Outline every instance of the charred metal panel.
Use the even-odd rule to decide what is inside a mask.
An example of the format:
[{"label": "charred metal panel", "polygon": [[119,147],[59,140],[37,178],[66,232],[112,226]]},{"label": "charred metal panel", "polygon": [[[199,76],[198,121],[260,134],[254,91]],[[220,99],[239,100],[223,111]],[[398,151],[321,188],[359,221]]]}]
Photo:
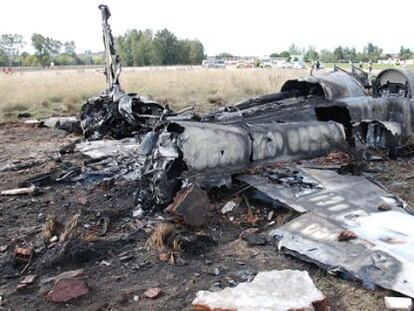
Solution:
[{"label": "charred metal panel", "polygon": [[[323,268],[349,278],[360,279],[367,286],[373,289],[376,285],[413,297],[414,291],[414,217],[405,211],[406,204],[391,193],[363,177],[338,174],[329,170],[303,169],[294,169],[294,184],[290,179],[286,182],[282,181],[287,177],[280,179],[278,174],[271,175],[272,170],[266,171],[266,176],[258,176],[244,175],[237,178],[246,182],[283,206],[291,208],[304,214],[271,232],[278,241],[278,247],[285,252],[311,262]],[[339,241],[339,236],[345,231],[352,231],[356,236],[355,240]]]},{"label": "charred metal panel", "polygon": [[[338,100],[327,106],[325,105],[321,105],[315,108],[317,118],[322,121],[333,120],[342,123],[348,129],[353,124],[359,123],[363,121],[369,121],[392,122],[400,124],[401,128],[401,134],[405,135],[413,132],[414,128],[414,100],[407,98],[384,98],[362,97],[352,97]],[[347,136],[351,133],[347,132]]]},{"label": "charred metal panel", "polygon": [[[414,217],[408,214],[394,211],[351,219],[348,225],[343,226],[332,220],[316,214],[308,213],[302,215],[279,228],[272,231],[271,235],[279,240],[278,247],[283,251],[292,255],[313,263],[324,269],[348,279],[360,279],[366,287],[371,288],[378,286],[401,293],[410,297],[414,297],[414,246],[413,242],[414,238]],[[344,242],[338,241],[338,236],[345,230],[351,230],[357,234],[357,239]]]},{"label": "charred metal panel", "polygon": [[289,80],[282,86],[281,91],[286,92],[298,91],[303,96],[315,95],[323,97],[330,100],[334,99],[347,97],[366,96],[367,93],[363,85],[349,74],[341,71],[338,71],[316,76],[309,76],[293,80]]},{"label": "charred metal panel", "polygon": [[391,209],[398,210],[405,206],[405,202],[401,201],[392,194],[367,179],[363,177],[350,175],[342,175],[330,170],[304,169],[295,169],[301,180],[308,180],[307,184],[313,186],[298,190],[296,186],[296,188],[281,184],[277,182],[272,182],[267,178],[260,176],[243,175],[238,177],[238,179],[251,185],[268,196],[278,201],[284,205],[290,207],[299,212],[308,211],[326,215],[324,216],[334,217],[339,221],[358,216],[378,212],[378,207],[385,204]]},{"label": "charred metal panel", "polygon": [[267,160],[267,159],[282,160],[302,159],[316,157],[326,154],[337,147],[345,144],[345,133],[342,125],[335,122],[294,122],[290,123],[275,123],[253,124],[248,126],[247,129],[252,139],[252,161]]},{"label": "charred metal panel", "polygon": [[181,148],[183,155],[183,159],[189,169],[199,171],[215,168],[244,165],[250,161],[251,147],[250,139],[247,131],[239,127],[205,123],[187,122],[181,122],[180,125],[184,127],[184,131],[180,136],[182,143]]},{"label": "charred metal panel", "polygon": [[110,158],[116,158],[135,157],[140,147],[140,142],[134,138],[129,138],[121,140],[110,140],[88,141],[78,143],[75,148],[83,154],[91,158],[96,160]]},{"label": "charred metal panel", "polygon": [[414,100],[402,98],[374,98],[368,97],[359,99],[351,98],[342,101],[346,104],[351,116],[353,122],[357,122],[365,120],[387,121],[396,122],[401,125],[403,132],[412,132],[414,123],[413,122],[414,104]]},{"label": "charred metal panel", "polygon": [[358,136],[367,147],[375,149],[387,149],[392,147],[398,145],[398,141],[401,135],[401,125],[395,122],[381,121],[361,121],[356,127],[359,134]]},{"label": "charred metal panel", "polygon": [[305,159],[325,155],[345,143],[345,133],[341,124],[334,122],[273,123],[262,123],[246,124],[242,127],[207,123],[185,122],[179,122],[180,126],[184,127],[184,131],[179,137],[182,142],[180,146],[183,156],[183,160],[190,171],[203,171],[209,169],[240,167],[247,167],[255,162]]},{"label": "charred metal panel", "polygon": [[289,122],[312,121],[316,120],[314,105],[320,100],[318,99],[289,98],[277,101],[244,108],[239,110],[237,106],[231,107],[225,110],[220,109],[202,117],[202,122],[212,122],[224,124],[241,124],[246,122],[250,123],[275,122]]}]

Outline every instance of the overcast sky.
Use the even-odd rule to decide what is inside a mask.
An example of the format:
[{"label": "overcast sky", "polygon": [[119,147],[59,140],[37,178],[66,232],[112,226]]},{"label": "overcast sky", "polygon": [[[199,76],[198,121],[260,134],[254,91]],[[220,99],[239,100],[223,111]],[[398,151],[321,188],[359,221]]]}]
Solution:
[{"label": "overcast sky", "polygon": [[0,33],[21,33],[29,45],[25,48],[30,51],[30,35],[35,32],[63,41],[75,40],[78,52],[103,50],[101,37],[100,16],[97,6],[101,3],[109,5],[112,15],[110,22],[114,35],[119,35],[130,29],[151,29],[156,30],[167,28],[181,38],[198,39],[202,41],[208,54],[213,55],[224,51],[237,55],[266,55],[284,50],[292,43],[305,47],[312,45],[318,50],[325,48],[331,49],[339,45],[361,49],[369,42],[379,45],[386,52],[398,52],[401,45],[414,49],[414,36],[412,32],[414,25],[414,1],[410,0],[377,1],[351,0],[346,1],[330,0],[297,0],[293,1],[249,0],[210,0],[206,1],[188,0],[108,0],[104,1],[90,0],[1,0]]}]

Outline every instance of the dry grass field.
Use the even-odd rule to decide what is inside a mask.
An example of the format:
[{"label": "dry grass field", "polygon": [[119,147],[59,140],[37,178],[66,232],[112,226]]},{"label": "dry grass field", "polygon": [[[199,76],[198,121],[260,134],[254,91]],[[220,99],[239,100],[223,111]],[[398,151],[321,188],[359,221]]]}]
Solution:
[{"label": "dry grass field", "polygon": [[[159,68],[126,68],[121,76],[122,87],[129,92],[137,92],[155,99],[176,109],[194,105],[199,112],[205,112],[216,106],[235,102],[244,98],[266,93],[278,91],[286,79],[306,74],[306,71],[290,69],[208,69],[185,67]],[[101,70],[43,70],[35,72],[16,72],[11,75],[0,74],[0,121],[14,120],[20,112],[28,112],[34,117],[43,117],[55,115],[70,115],[77,114],[79,109],[86,99],[101,92],[105,87],[105,78]]]}]

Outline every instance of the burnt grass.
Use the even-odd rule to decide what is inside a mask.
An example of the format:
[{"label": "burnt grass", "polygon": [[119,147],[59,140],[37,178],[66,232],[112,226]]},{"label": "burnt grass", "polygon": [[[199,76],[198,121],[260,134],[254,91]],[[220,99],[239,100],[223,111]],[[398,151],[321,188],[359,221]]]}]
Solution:
[{"label": "burnt grass", "polygon": [[[381,289],[372,290],[366,289],[357,281],[343,280],[326,272],[314,265],[280,253],[270,239],[265,245],[251,245],[239,236],[243,231],[250,228],[257,228],[260,235],[266,238],[268,231],[295,217],[292,212],[280,208],[276,209],[251,200],[249,206],[242,200],[238,208],[229,214],[224,215],[219,211],[227,201],[235,198],[230,191],[216,191],[210,194],[210,204],[207,224],[199,229],[179,228],[207,235],[215,242],[189,245],[180,259],[180,265],[172,265],[160,258],[160,252],[149,246],[148,240],[158,224],[175,222],[160,210],[139,220],[133,218],[135,183],[119,180],[112,183],[87,183],[51,184],[41,188],[41,192],[33,195],[0,196],[0,295],[2,299],[0,309],[9,310],[58,310],[62,309],[85,310],[192,310],[191,303],[198,290],[217,289],[235,285],[260,271],[278,269],[296,269],[308,271],[317,286],[327,298],[332,310],[384,310],[383,296],[391,293]],[[61,169],[69,164],[81,166],[85,158],[75,152],[56,157],[57,150],[81,138],[58,130],[28,127],[15,123],[0,125],[0,164],[9,161],[25,163],[35,161],[33,166],[20,170],[0,172],[0,190],[18,187],[28,178]],[[22,272],[25,265],[15,265],[13,256],[16,245],[36,244],[41,239],[42,227],[49,215],[54,215],[62,224],[68,221],[76,214],[80,214],[80,227],[90,233],[99,236],[99,242],[91,244],[73,241],[69,251],[63,254],[55,247],[44,248],[34,255],[29,266]],[[72,269],[84,269],[84,276],[91,290],[89,294],[64,304],[55,304],[44,299],[40,280]],[[376,163],[372,165],[375,172],[375,177],[412,204],[414,200],[412,189],[414,178],[407,179],[414,163],[406,159],[398,161]],[[35,282],[17,291],[16,287],[23,276],[36,274]],[[154,299],[145,298],[143,294],[147,288],[160,287],[162,291],[160,296]],[[102,218],[109,220],[107,228],[103,224]],[[135,295],[140,296],[138,301],[132,300]],[[268,219],[272,210],[273,217]]]}]

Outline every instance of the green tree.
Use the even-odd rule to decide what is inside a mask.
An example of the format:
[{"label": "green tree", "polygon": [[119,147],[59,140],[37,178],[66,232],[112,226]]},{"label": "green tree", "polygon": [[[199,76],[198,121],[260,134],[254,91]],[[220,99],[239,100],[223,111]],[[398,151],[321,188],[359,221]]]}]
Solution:
[{"label": "green tree", "polygon": [[204,51],[204,47],[199,40],[192,40],[187,39],[183,40],[179,40],[177,48],[177,64],[188,64],[193,65],[200,64],[205,57]]},{"label": "green tree", "polygon": [[302,54],[302,51],[299,46],[298,46],[294,43],[293,43],[289,46],[288,51],[290,55],[298,55]]},{"label": "green tree", "polygon": [[115,39],[117,50],[124,66],[130,66],[167,65],[180,64],[200,64],[204,58],[204,47],[199,40],[180,40],[171,32],[166,29],[157,32],[154,37],[152,30],[148,29],[144,31],[130,30]]},{"label": "green tree", "polygon": [[162,65],[169,65],[176,64],[178,59],[177,56],[178,44],[178,40],[176,36],[171,32],[166,29],[162,29],[164,30],[159,31],[155,34],[154,41],[155,52],[157,64]]},{"label": "green tree", "polygon": [[151,30],[147,30],[142,32],[139,40],[136,47],[133,58],[135,66],[145,66],[154,65],[156,62],[156,55],[155,48],[153,40],[153,35]]},{"label": "green tree", "polygon": [[0,38],[0,49],[7,55],[8,61],[8,66],[12,66],[21,49],[25,46],[25,43],[22,36],[18,34],[2,34]]},{"label": "green tree", "polygon": [[64,53],[57,55],[53,58],[54,63],[57,65],[61,65],[65,66],[70,65],[75,65],[79,63],[78,59],[77,58],[75,54],[75,56]]},{"label": "green tree", "polygon": [[231,54],[226,52],[223,52],[221,53],[217,55],[216,54],[216,58],[224,59],[225,58],[231,58],[235,57]]},{"label": "green tree", "polygon": [[335,62],[334,54],[333,52],[326,49],[324,49],[320,51],[320,61],[326,63],[331,63]]},{"label": "green tree", "polygon": [[304,56],[304,61],[306,62],[313,61],[317,61],[315,60],[319,59],[319,54],[318,54],[313,46],[310,46]]},{"label": "green tree", "polygon": [[190,53],[191,49],[190,40],[179,40],[177,44],[177,57],[176,62],[179,64],[189,64],[190,62]]},{"label": "green tree", "polygon": [[58,55],[61,49],[62,45],[60,41],[47,37],[45,37],[40,34],[34,33],[31,38],[33,47],[35,51],[35,54],[38,59],[38,62],[44,67],[49,65],[53,59],[54,56]]},{"label": "green tree", "polygon": [[119,37],[119,42],[118,51],[120,55],[122,62],[127,66],[138,66],[138,55],[137,57],[139,42],[142,36],[142,31],[138,31],[134,29],[133,30],[129,30],[125,33],[123,37]]},{"label": "green tree", "polygon": [[64,54],[69,55],[75,57],[76,55],[76,46],[74,41],[66,41],[68,42],[64,42],[63,46],[64,52]]},{"label": "green tree", "polygon": [[81,60],[78,57],[76,53],[76,46],[74,41],[68,41],[63,43],[63,53],[59,54],[54,57],[54,62],[58,65],[74,65],[81,64]]},{"label": "green tree", "polygon": [[343,59],[347,61],[352,61],[354,63],[358,61],[356,49],[355,48],[351,48],[345,47],[343,49]]},{"label": "green tree", "polygon": [[290,61],[291,57],[290,53],[288,52],[290,51],[282,51],[279,55],[284,58],[288,61]]},{"label": "green tree", "polygon": [[9,63],[9,61],[7,53],[2,49],[0,49],[0,66],[3,67],[7,66]]},{"label": "green tree", "polygon": [[189,64],[196,65],[201,64],[202,62],[206,57],[203,44],[198,40],[191,40],[189,41],[190,47]]},{"label": "green tree", "polygon": [[333,53],[334,57],[334,62],[339,62],[344,61],[344,55],[342,46],[337,46],[339,47],[335,48]]},{"label": "green tree", "polygon": [[37,57],[26,52],[23,52],[21,56],[21,62],[23,66],[39,66],[40,64]]},{"label": "green tree", "polygon": [[401,45],[399,56],[401,60],[407,60],[412,58],[413,54],[413,53],[409,48],[405,48],[402,46]]},{"label": "green tree", "polygon": [[382,54],[383,50],[377,46],[371,43],[367,43],[369,44],[365,47],[364,48],[364,53],[368,59],[374,61],[372,62],[377,62],[380,58]]}]

